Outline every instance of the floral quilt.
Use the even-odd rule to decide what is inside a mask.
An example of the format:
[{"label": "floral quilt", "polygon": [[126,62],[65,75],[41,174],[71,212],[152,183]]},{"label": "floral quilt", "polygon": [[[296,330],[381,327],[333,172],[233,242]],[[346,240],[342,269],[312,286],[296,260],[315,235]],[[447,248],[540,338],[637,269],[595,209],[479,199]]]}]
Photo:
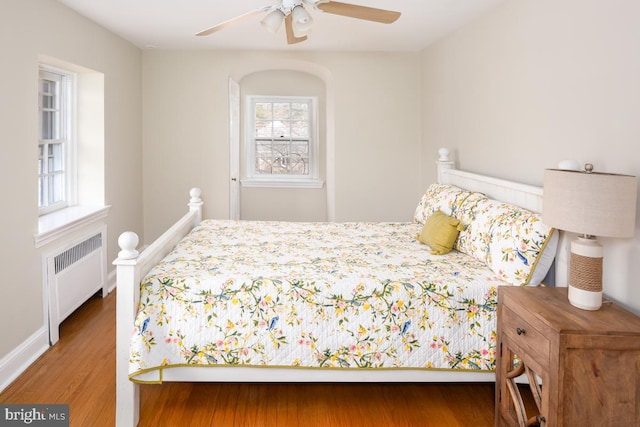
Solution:
[{"label": "floral quilt", "polygon": [[495,370],[497,286],[506,284],[483,263],[473,257],[454,251],[445,255],[432,255],[430,248],[414,239],[423,225],[416,223],[316,223],[258,222],[205,220],[181,241],[172,252],[142,280],[140,302],[132,336],[129,373],[131,380],[148,382],[149,373],[160,382],[162,369],[179,366],[268,366],[347,369],[398,369],[413,368],[482,371]]}]

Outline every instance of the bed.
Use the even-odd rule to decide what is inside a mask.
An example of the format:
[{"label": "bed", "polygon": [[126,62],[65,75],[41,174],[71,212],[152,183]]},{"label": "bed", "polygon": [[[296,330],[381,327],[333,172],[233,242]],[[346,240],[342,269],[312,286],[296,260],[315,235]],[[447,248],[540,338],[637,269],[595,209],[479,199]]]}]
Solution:
[{"label": "bed", "polygon": [[[137,253],[138,237],[129,231],[120,235],[117,268],[117,425],[136,425],[139,417],[139,384],[169,381],[239,382],[421,382],[494,381],[495,362],[495,315],[498,285],[539,285],[547,274],[555,256],[556,276],[563,272],[563,242],[531,212],[541,212],[542,189],[457,170],[445,149],[439,151],[437,183],[427,188],[410,223],[295,223],[247,221],[202,220],[202,202],[198,189],[190,191],[189,212],[141,253]],[[442,256],[434,243],[429,246],[415,238],[423,234],[430,216],[437,212],[458,228],[455,249]],[[510,235],[517,232],[523,247],[509,243]],[[488,234],[499,236],[498,243],[488,247]]]}]

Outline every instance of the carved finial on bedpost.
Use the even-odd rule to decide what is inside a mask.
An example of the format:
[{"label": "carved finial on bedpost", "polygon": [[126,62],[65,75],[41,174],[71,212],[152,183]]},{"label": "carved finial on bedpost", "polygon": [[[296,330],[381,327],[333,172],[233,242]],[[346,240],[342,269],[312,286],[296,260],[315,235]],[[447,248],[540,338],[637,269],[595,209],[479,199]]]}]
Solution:
[{"label": "carved finial on bedpost", "polygon": [[445,170],[454,168],[454,162],[450,160],[449,156],[450,152],[448,148],[440,148],[438,151],[439,157],[436,163],[437,167],[437,183],[444,183],[443,172]]},{"label": "carved finial on bedpost", "polygon": [[139,242],[139,239],[136,233],[129,231],[121,234],[118,239],[118,244],[121,249],[118,255],[119,259],[128,260],[134,259],[138,257],[139,253],[136,249]]},{"label": "carved finial on bedpost", "polygon": [[202,203],[201,194],[201,189],[199,188],[192,188],[189,193],[190,195],[190,205],[193,204]]},{"label": "carved finial on bedpost", "polygon": [[202,208],[203,202],[201,198],[201,188],[192,188],[190,191],[190,200],[188,205],[190,211],[194,211],[198,212],[198,217],[197,222],[200,223],[202,216]]},{"label": "carved finial on bedpost", "polygon": [[450,161],[449,157],[449,153],[450,153],[448,149],[443,147],[438,150],[439,157],[438,162],[448,162]]}]

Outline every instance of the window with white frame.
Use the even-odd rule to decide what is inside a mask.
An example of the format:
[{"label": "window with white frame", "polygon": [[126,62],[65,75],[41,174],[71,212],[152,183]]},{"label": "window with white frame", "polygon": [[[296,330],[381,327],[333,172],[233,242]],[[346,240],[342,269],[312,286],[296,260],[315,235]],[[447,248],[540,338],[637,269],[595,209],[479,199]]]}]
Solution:
[{"label": "window with white frame", "polygon": [[72,101],[74,82],[73,74],[41,66],[39,80],[39,116],[38,197],[39,214],[45,214],[65,207],[69,205],[74,193],[72,186],[74,172],[72,129]]},{"label": "window with white frame", "polygon": [[288,186],[317,187],[322,185],[318,180],[318,138],[316,132],[316,99],[312,97],[267,97],[249,96],[248,103],[246,145],[246,178],[242,185]]}]

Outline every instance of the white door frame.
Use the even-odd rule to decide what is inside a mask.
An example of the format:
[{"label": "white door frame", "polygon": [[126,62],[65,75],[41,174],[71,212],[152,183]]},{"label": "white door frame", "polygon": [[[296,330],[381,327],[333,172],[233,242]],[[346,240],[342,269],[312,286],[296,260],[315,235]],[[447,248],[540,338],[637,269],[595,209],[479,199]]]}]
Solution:
[{"label": "white door frame", "polygon": [[240,169],[239,165],[240,159],[240,86],[235,80],[229,77],[229,171],[229,218],[233,220],[240,220]]}]

